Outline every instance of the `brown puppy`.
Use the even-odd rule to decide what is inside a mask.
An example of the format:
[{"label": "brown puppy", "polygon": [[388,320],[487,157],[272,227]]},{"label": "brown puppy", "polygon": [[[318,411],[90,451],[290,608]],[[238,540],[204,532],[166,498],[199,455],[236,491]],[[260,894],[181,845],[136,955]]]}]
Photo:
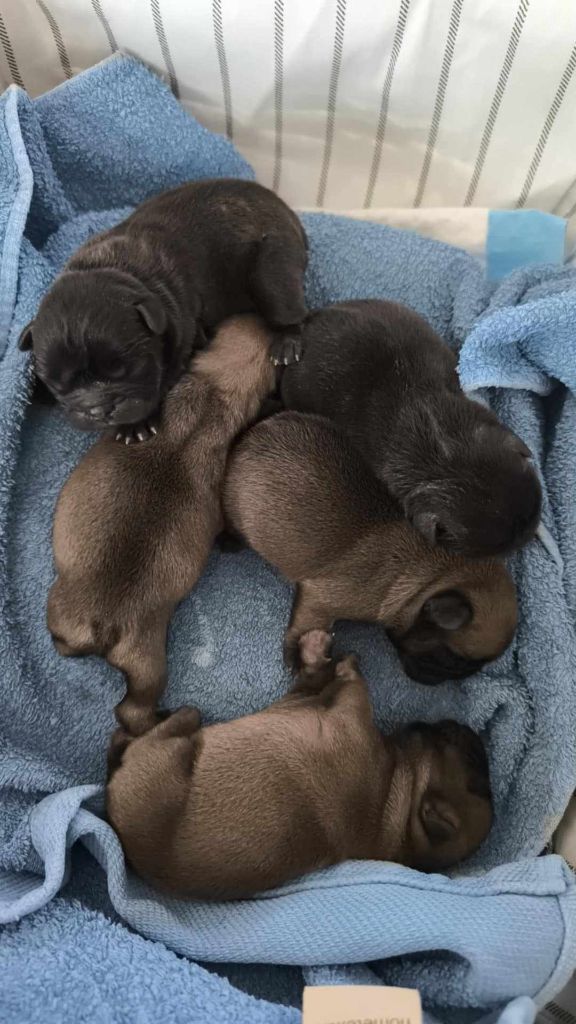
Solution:
[{"label": "brown puppy", "polygon": [[255,418],[262,401],[275,385],[275,372],[269,358],[270,333],[255,316],[234,317],[221,326],[209,350],[197,356],[189,372],[169,394],[163,408],[163,428],[153,445],[120,446],[111,439],[100,440],[83,458],[62,489],[56,508],[53,535],[54,554],[58,578],[49,592],[48,626],[61,655],[100,654],[127,676],[128,693],[116,711],[120,722],[137,735],[156,723],[155,705],[166,684],[166,631],[174,606],[192,589],[204,566],[215,538],[222,526],[220,492],[229,446],[239,431]]},{"label": "brown puppy", "polygon": [[381,622],[389,632],[409,676],[427,684],[467,676],[502,653],[513,637],[517,619],[516,588],[502,563],[492,560],[469,560],[438,547],[434,548],[405,520],[401,509],[337,426],[323,417],[286,412],[257,424],[239,442],[230,457],[224,489],[224,512],[229,527],[298,586],[285,645],[286,661],[293,664],[299,636],[312,628],[329,629],[336,619],[356,619]]},{"label": "brown puppy", "polygon": [[308,872],[350,859],[391,860],[424,871],[445,870],[471,854],[487,836],[492,819],[487,763],[480,739],[469,729],[448,721],[435,726],[413,726],[384,738],[374,724],[367,687],[352,656],[335,663],[327,658],[330,640],[325,632],[313,631],[301,639],[302,668],[292,692],[258,714],[201,729],[198,709],[182,708],[141,738],[132,739],[121,729],[114,734],[111,749],[106,812],[135,871],[160,888],[191,898],[242,898],[275,886]]}]

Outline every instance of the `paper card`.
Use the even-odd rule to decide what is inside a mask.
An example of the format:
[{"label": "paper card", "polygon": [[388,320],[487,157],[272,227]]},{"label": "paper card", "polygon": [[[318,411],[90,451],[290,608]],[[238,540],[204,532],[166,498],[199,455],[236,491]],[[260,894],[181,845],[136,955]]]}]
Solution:
[{"label": "paper card", "polygon": [[340,986],[312,986],[304,988],[303,1001],[303,1024],[422,1024],[422,1010],[419,992],[415,990],[381,986],[371,986],[344,985]]}]

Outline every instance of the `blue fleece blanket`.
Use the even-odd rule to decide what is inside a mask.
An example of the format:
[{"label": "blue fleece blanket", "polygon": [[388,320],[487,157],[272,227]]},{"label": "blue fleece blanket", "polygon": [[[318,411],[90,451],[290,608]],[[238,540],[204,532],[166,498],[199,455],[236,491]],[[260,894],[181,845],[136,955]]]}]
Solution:
[{"label": "blue fleece blanket", "polygon": [[[0,100],[0,628],[0,921],[17,921],[53,897],[70,874],[69,849],[80,837],[105,871],[112,906],[136,930],[197,961],[305,966],[309,980],[365,978],[367,960],[376,980],[419,986],[426,1005],[442,1018],[452,1008],[487,1010],[523,994],[542,1001],[566,979],[576,963],[575,892],[571,875],[555,856],[524,860],[541,852],[576,783],[576,649],[574,625],[576,594],[576,510],[570,500],[576,473],[575,345],[576,273],[535,267],[490,289],[475,261],[459,250],[392,229],[316,214],[304,218],[312,246],[307,288],[311,306],[349,297],[382,296],[406,302],[425,316],[460,352],[463,385],[483,389],[502,418],[521,434],[534,451],[545,486],[544,534],[511,565],[519,587],[521,616],[516,642],[499,661],[466,683],[430,689],[406,680],[386,638],[375,627],[351,625],[339,629],[339,647],[359,652],[379,720],[386,729],[414,719],[456,718],[483,732],[489,749],[496,813],[492,836],[459,878],[429,877],[386,864],[348,864],[251,901],[216,906],[163,899],[126,873],[119,845],[99,814],[107,742],[123,684],[117,673],[99,659],[63,660],[56,655],[45,627],[45,601],[53,573],[50,544],[51,517],[58,490],[90,440],[68,427],[57,410],[27,408],[29,368],[15,341],[64,261],[90,234],[120,220],[135,202],[188,178],[222,175],[248,177],[252,171],[226,141],[205,131],[181,110],[166,88],[137,62],[120,56],[33,102],[13,88]],[[239,555],[214,553],[203,579],[174,615],[169,642],[168,706],[196,703],[208,722],[264,708],[289,686],[279,652],[290,603],[290,589],[271,568],[246,551]]]}]

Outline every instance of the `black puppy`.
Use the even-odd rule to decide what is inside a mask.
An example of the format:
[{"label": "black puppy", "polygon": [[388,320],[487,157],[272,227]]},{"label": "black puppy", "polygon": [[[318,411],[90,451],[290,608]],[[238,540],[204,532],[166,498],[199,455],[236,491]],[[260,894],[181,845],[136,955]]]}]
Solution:
[{"label": "black puppy", "polygon": [[301,356],[300,326],[307,312],[302,285],[307,259],[307,239],[299,220],[284,202],[267,189],[250,181],[222,179],[192,182],[148,200],[121,224],[89,240],[69,261],[41,303],[36,318],[21,334],[20,347],[33,350],[35,371],[77,427],[90,430],[116,429],[119,439],[143,440],[157,428],[147,423],[158,410],[165,395],[189,365],[191,351],[205,342],[205,334],[230,315],[257,310],[276,334],[271,353],[274,363],[286,363]]},{"label": "black puppy", "polygon": [[464,396],[459,384],[454,353],[421,317],[408,308],[388,301],[366,300],[343,303],[314,312],[304,328],[305,361],[284,370],[280,397],[287,408],[329,416],[348,433],[378,476],[401,503],[409,520],[429,541],[471,558],[506,554],[532,539],[540,520],[541,490],[528,447],[486,408]]}]

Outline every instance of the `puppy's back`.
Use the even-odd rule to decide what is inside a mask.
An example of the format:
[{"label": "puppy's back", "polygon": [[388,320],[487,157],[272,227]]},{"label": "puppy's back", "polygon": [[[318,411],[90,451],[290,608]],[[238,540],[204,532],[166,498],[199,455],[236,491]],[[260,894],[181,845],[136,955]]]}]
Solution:
[{"label": "puppy's back", "polygon": [[[100,563],[105,547],[114,561],[118,549],[131,550],[140,537],[151,551],[158,533],[167,534],[173,521],[182,520],[182,502],[207,499],[223,473],[227,451],[236,434],[256,417],[260,404],[274,386],[274,371],[269,358],[270,333],[257,316],[236,316],[223,324],[209,349],[192,361],[189,372],[170,393],[166,401],[159,433],[152,441],[128,446],[103,437],[87,452],[64,485],[57,503],[53,532],[56,560],[63,570],[77,562],[83,572],[88,561]],[[97,545],[103,550],[95,554]]]},{"label": "puppy's back", "polygon": [[313,412],[332,417],[336,414],[342,425],[351,426],[358,412],[356,405],[359,394],[365,402],[371,403],[371,396],[386,391],[388,407],[379,409],[379,423],[389,422],[394,408],[406,399],[406,388],[423,394],[446,387],[460,392],[456,369],[456,356],[425,320],[409,308],[393,302],[377,300],[357,300],[336,304],[313,312],[302,331],[306,349],[306,361],[287,367],[283,375],[281,391],[286,407],[304,412]]},{"label": "puppy's back", "polygon": [[63,601],[65,588],[72,592],[72,601],[105,602],[114,616],[122,603],[137,610],[139,598],[135,591],[145,589],[162,601],[164,589],[179,598],[179,591],[186,592],[197,555],[203,561],[221,525],[220,489],[229,446],[238,432],[255,417],[262,401],[274,385],[274,371],[269,358],[269,333],[256,316],[234,317],[220,328],[209,351],[202,353],[167,398],[158,435],[150,442],[127,446],[108,438],[98,441],[83,458],[64,485],[57,503],[52,533],[56,567],[62,579],[57,592]]},{"label": "puppy's back", "polygon": [[400,509],[365,464],[337,426],[323,417],[285,411],[253,426],[236,445],[228,462],[223,494],[224,518],[233,531],[249,537],[258,536],[258,553],[274,562],[289,579],[300,579],[314,575],[354,544],[363,530],[375,521],[398,521],[401,517]]},{"label": "puppy's back", "polygon": [[303,700],[288,696],[260,713],[206,727],[187,737],[160,738],[162,725],[130,744],[107,786],[107,815],[120,837],[126,854],[137,872],[163,889],[194,898],[230,898],[250,895],[311,870],[339,861],[356,847],[373,843],[371,810],[379,805],[384,754],[377,730],[350,707],[340,708],[335,700],[323,702],[313,696]]}]

